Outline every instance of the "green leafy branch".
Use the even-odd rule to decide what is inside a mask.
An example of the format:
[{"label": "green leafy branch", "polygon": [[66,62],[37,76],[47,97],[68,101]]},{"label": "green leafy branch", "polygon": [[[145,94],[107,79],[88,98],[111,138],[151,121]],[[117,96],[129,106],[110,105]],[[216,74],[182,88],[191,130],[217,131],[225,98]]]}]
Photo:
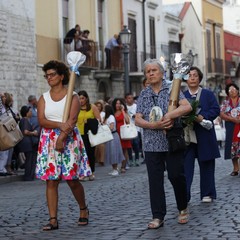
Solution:
[{"label": "green leafy branch", "polygon": [[193,125],[194,122],[197,115],[196,114],[199,104],[199,101],[197,100],[194,100],[190,101],[190,102],[192,109],[192,110],[188,115],[182,116],[182,120],[183,124],[187,126],[188,125]]}]

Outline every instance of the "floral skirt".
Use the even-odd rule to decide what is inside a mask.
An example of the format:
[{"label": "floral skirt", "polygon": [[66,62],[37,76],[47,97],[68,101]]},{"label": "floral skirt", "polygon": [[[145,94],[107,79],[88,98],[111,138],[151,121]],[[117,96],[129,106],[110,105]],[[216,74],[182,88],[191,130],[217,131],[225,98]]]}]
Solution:
[{"label": "floral skirt", "polygon": [[42,180],[57,180],[61,179],[68,180],[73,180],[78,179],[83,176],[87,176],[91,175],[91,170],[89,164],[88,158],[86,152],[82,139],[77,128],[75,127],[72,132],[72,134],[69,134],[66,140],[65,145],[63,153],[56,150],[55,151],[55,147],[57,139],[60,134],[60,129],[42,129],[39,143],[38,148],[38,152],[36,170],[36,177]]}]

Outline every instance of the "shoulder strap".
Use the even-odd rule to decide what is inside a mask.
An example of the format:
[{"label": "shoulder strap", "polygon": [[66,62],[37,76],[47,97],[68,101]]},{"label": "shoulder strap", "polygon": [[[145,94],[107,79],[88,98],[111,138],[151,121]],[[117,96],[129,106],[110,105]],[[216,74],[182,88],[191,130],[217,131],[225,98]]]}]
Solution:
[{"label": "shoulder strap", "polygon": [[200,86],[196,97],[196,101],[199,101],[201,94],[202,88]]}]

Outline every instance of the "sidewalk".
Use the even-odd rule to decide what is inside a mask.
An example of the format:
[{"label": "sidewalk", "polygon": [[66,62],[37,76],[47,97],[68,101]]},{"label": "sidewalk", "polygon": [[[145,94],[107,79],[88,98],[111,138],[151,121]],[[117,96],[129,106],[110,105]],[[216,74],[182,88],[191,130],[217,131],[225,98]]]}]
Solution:
[{"label": "sidewalk", "polygon": [[0,176],[0,185],[3,184],[17,181],[21,181],[23,178],[24,173],[24,169],[19,169],[16,171],[17,175],[16,175]]}]

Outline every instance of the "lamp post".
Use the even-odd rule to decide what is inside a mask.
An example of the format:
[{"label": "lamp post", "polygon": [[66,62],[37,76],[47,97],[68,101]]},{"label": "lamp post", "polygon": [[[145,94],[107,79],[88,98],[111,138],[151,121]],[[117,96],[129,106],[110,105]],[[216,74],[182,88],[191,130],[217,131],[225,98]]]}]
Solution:
[{"label": "lamp post", "polygon": [[130,92],[129,74],[129,46],[131,38],[131,32],[127,27],[125,24],[123,30],[118,34],[120,34],[120,38],[123,45],[124,61],[124,69],[125,87],[125,94]]}]

